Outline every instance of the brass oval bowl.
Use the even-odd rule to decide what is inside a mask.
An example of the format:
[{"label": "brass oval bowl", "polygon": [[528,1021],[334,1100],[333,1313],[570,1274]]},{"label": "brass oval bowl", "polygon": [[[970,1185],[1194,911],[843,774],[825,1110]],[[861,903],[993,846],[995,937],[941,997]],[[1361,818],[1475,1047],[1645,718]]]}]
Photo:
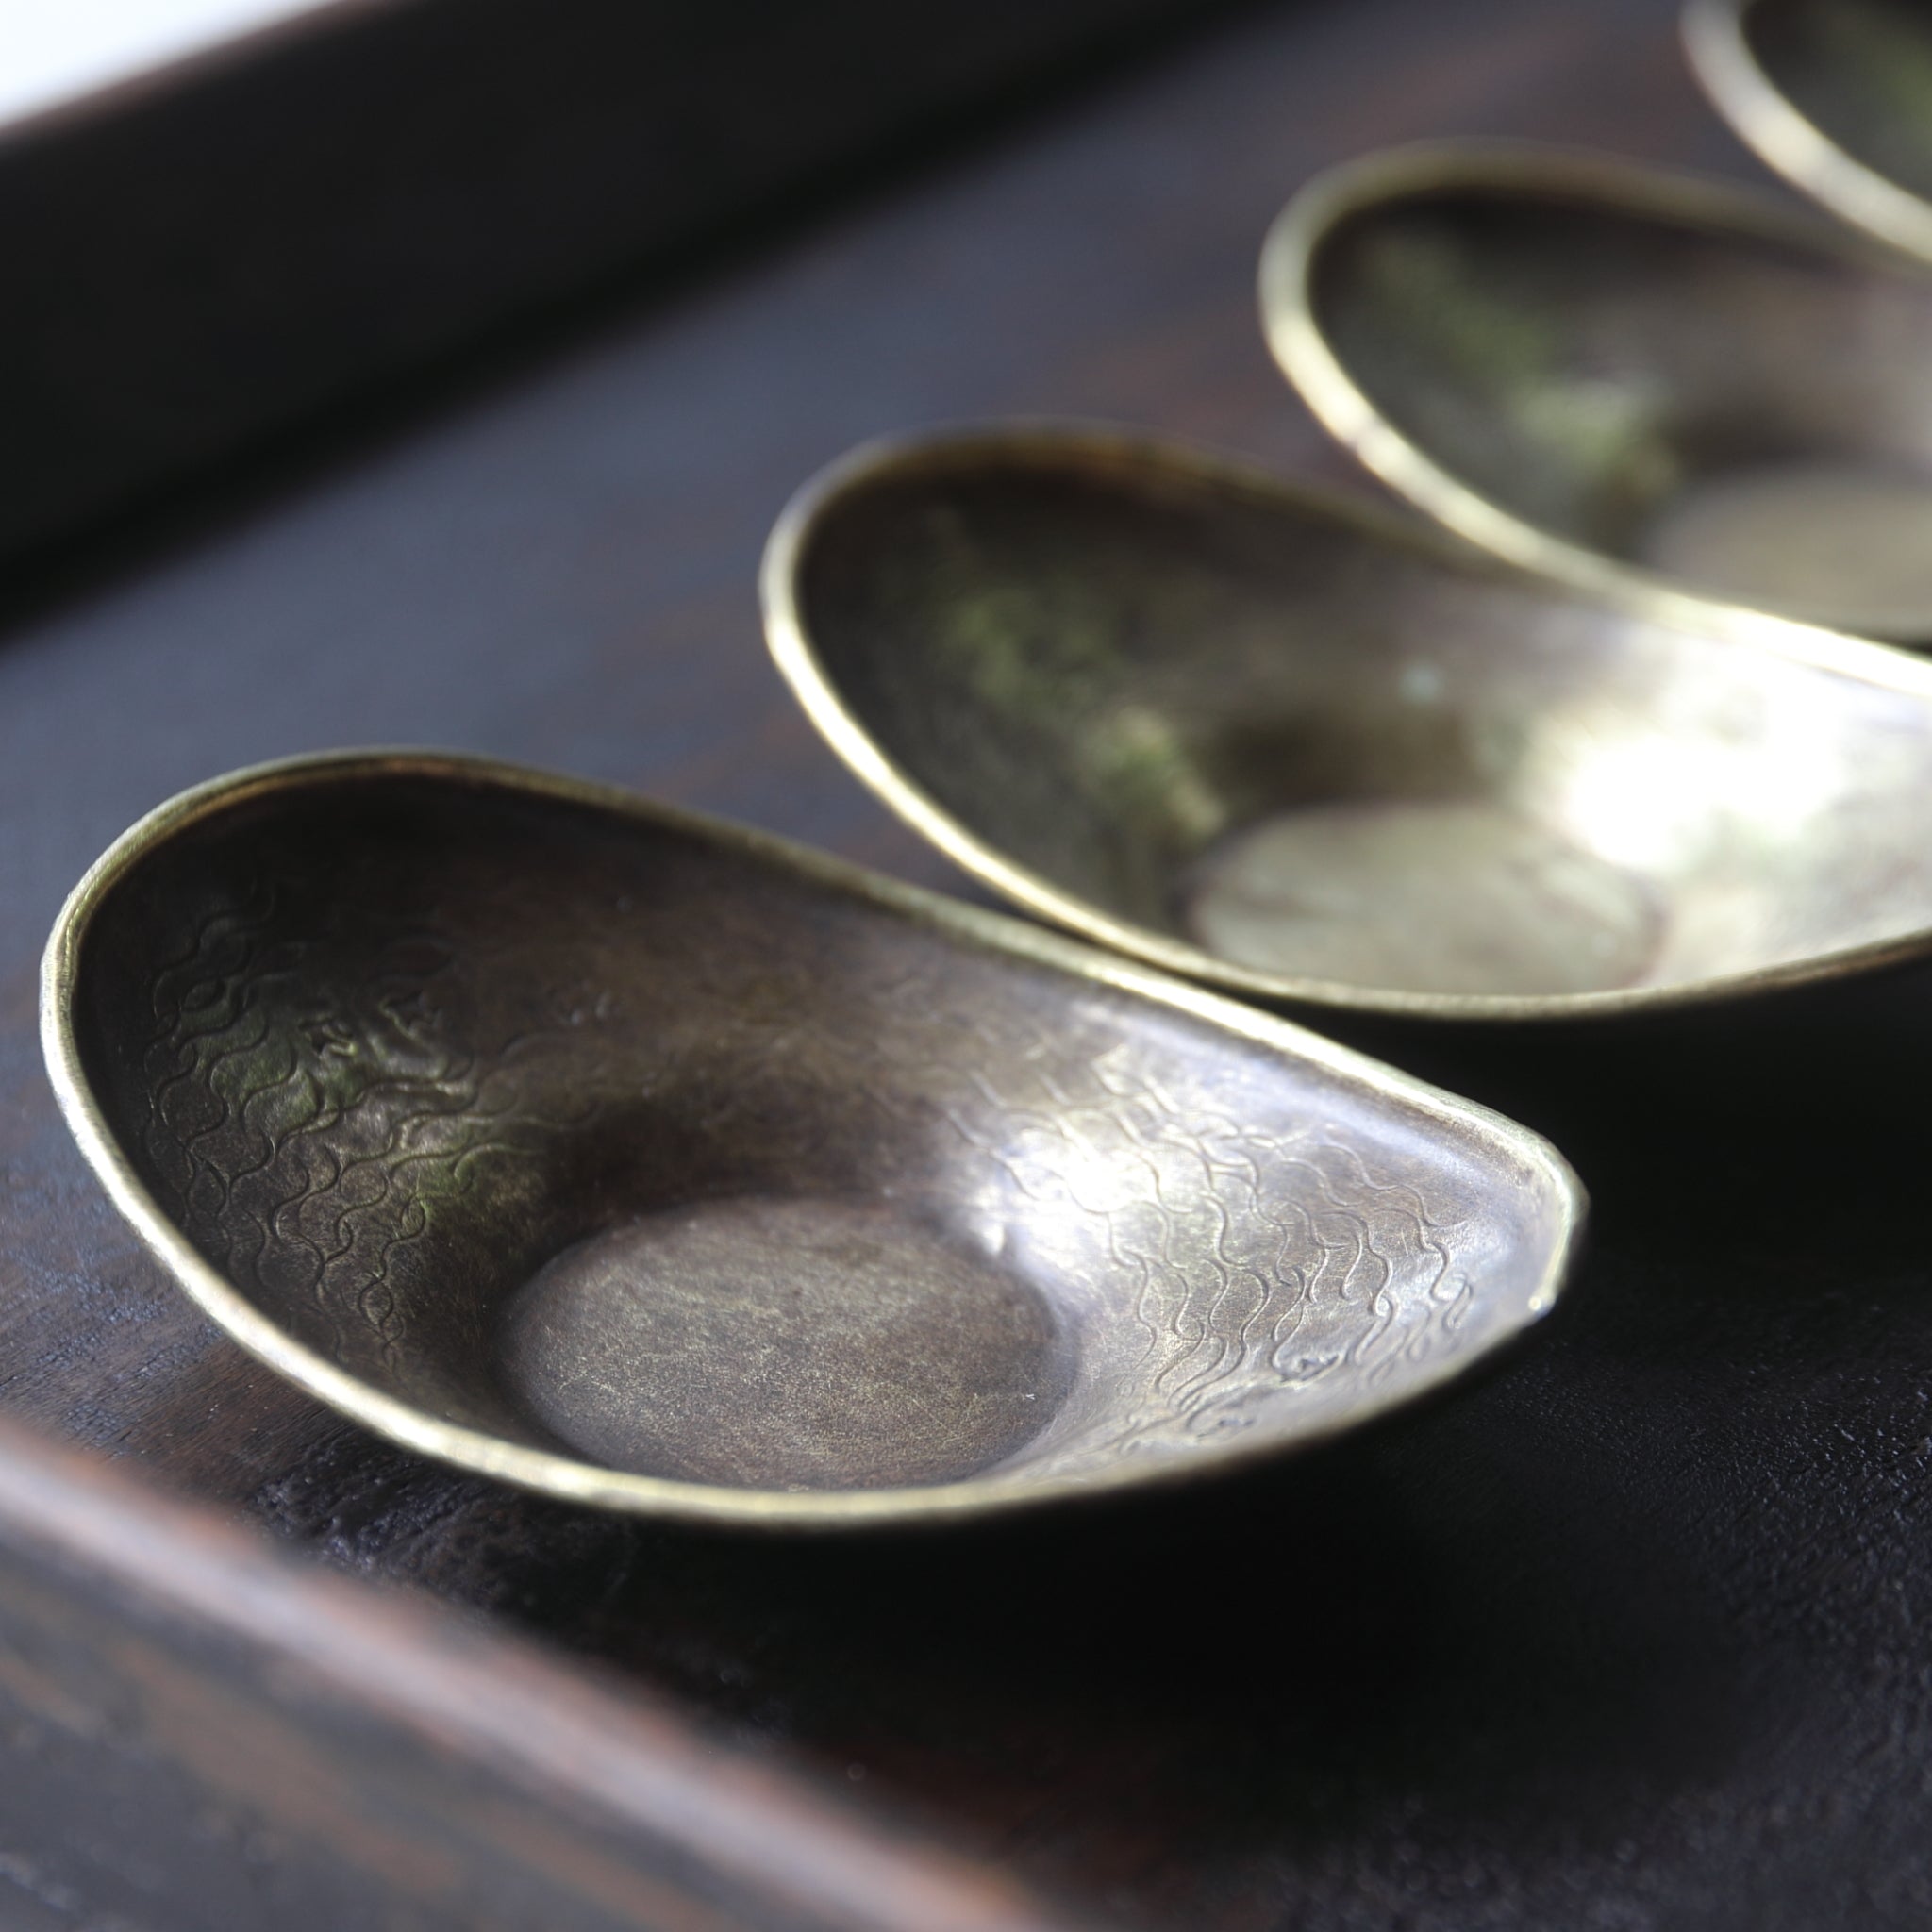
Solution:
[{"label": "brass oval bowl", "polygon": [[1685,39],[1693,68],[1714,106],[1766,163],[1846,222],[1923,259],[1932,259],[1932,20],[1922,6],[1897,4],[1897,0],[1693,0],[1685,14]]},{"label": "brass oval bowl", "polygon": [[1932,665],[1883,647],[1734,611],[1714,630],[1683,626],[1703,606],[1610,584],[1595,595],[1513,572],[1436,532],[1185,449],[1101,430],[1018,428],[869,446],[806,486],[773,532],[762,578],[769,640],[781,670],[832,747],[884,800],[958,864],[1030,909],[1164,968],[1279,1004],[1457,1021],[1590,1019],[1736,996],[1888,962],[1932,947],[1932,856],[1920,821],[1932,783]]},{"label": "brass oval bowl", "polygon": [[325,1403],[413,1450],[587,1506],[777,1527],[851,1525],[960,1516],[1195,1474],[1333,1435],[1446,1380],[1542,1314],[1557,1292],[1583,1204],[1570,1170],[1538,1136],[1309,1034],[1058,939],[741,830],[656,808],[615,791],[448,756],[391,753],[300,759],[216,781],[160,808],[118,841],[75,891],[50,941],[42,988],[46,1057],[68,1124],[116,1202],[175,1280],[238,1341]]},{"label": "brass oval bowl", "polygon": [[1296,195],[1269,234],[1260,269],[1264,325],[1276,359],[1326,425],[1386,482],[1462,536],[1523,566],[1593,586],[1624,570],[1659,586],[1900,641],[1932,641],[1932,275],[1874,243],[1752,193],[1674,174],[1555,149],[1457,145],[1395,150],[1332,170]]}]

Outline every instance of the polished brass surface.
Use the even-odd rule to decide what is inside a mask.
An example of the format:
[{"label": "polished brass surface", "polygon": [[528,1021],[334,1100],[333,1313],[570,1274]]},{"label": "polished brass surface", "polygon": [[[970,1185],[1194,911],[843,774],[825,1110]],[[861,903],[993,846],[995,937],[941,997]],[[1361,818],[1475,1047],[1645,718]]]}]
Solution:
[{"label": "polished brass surface", "polygon": [[1719,111],[1767,163],[1844,220],[1922,258],[1932,259],[1932,11],[1899,0],[1693,0],[1685,16],[1685,40],[1695,71]]},{"label": "polished brass surface", "polygon": [[806,487],[774,532],[763,573],[768,631],[779,666],[834,748],[883,798],[959,863],[1029,908],[1161,966],[1274,1001],[1458,1020],[1587,1017],[1713,999],[1850,971],[1931,947],[1932,665],[1884,647],[1645,591],[1615,574],[1595,594],[1510,571],[1435,532],[1187,450],[1099,430],[1019,428],[871,446]]},{"label": "polished brass surface", "polygon": [[1328,426],[1385,480],[1460,534],[1524,566],[1594,584],[1609,565],[1682,590],[1901,641],[1932,641],[1932,274],[1867,240],[1744,192],[1652,169],[1555,150],[1457,145],[1392,151],[1336,169],[1302,191],[1274,225],[1263,253],[1263,316],[1275,357]]},{"label": "polished brass surface", "polygon": [[47,1059],[68,1123],[118,1204],[175,1278],[239,1341],[334,1407],[419,1451],[595,1507],[787,1526],[846,1524],[970,1513],[1182,1475],[1331,1435],[1445,1380],[1541,1315],[1557,1291],[1582,1207],[1574,1177],[1537,1136],[1294,1027],[1011,921],[918,892],[755,834],[656,808],[609,791],[440,755],[394,753],[302,759],[222,780],[166,806],[120,840],[75,891],[48,946],[42,992]]}]

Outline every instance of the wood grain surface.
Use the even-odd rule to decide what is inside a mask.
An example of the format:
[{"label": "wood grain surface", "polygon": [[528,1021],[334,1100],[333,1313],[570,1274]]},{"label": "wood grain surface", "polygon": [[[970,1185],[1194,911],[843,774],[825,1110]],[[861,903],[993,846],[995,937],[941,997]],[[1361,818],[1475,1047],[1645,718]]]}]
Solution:
[{"label": "wood grain surface", "polygon": [[162,795],[227,766],[314,746],[391,741],[456,745],[623,782],[966,891],[822,750],[762,657],[752,575],[769,520],[811,469],[874,431],[987,414],[1089,414],[1156,425],[1352,483],[1267,361],[1253,309],[1255,252],[1278,203],[1322,164],[1391,141],[1460,133],[1540,136],[1752,175],[1687,80],[1667,0],[1363,0],[1257,11],[1163,63],[724,265],[704,286],[607,308],[411,411],[363,421],[25,583],[0,666],[1,1375],[14,1420],[97,1450],[355,1575],[407,1585],[681,1710],[730,1751],[1003,1867],[1078,1917],[1176,1932],[1919,1926],[1932,1919],[1932,1322],[1918,1100],[1932,1080],[1925,988],[1905,980],[1753,1029],[1715,1025],[1639,1052],[1537,1041],[1389,1049],[1554,1131],[1595,1194],[1596,1241],[1571,1301],[1542,1334],[1482,1383],[1349,1444],[1202,1493],[1005,1529],[797,1546],[603,1522],[420,1464],[338,1423],[237,1355],[158,1276],[108,1209],[56,1119],[33,1038],[34,961],[61,893],[106,841]]},{"label": "wood grain surface", "polygon": [[372,387],[417,379],[492,328],[575,300],[614,275],[659,274],[754,215],[808,207],[840,179],[1007,111],[1014,94],[1041,93],[1226,8],[1230,0],[926,0],[917,10],[880,0],[345,0],[0,128],[0,257],[9,264],[9,300],[0,313],[0,418],[8,425],[8,462],[0,473],[0,560],[54,540]]},{"label": "wood grain surface", "polygon": [[6,1750],[0,1915],[6,1924],[203,1929],[264,1924],[325,1932],[364,1925],[458,1932],[658,1926],[664,1932],[1072,1932],[1003,1874],[952,1857],[772,1774],[650,1701],[584,1677],[433,1607],[315,1573],[203,1510],[156,1498],[145,1485],[0,1424],[0,1697]]}]

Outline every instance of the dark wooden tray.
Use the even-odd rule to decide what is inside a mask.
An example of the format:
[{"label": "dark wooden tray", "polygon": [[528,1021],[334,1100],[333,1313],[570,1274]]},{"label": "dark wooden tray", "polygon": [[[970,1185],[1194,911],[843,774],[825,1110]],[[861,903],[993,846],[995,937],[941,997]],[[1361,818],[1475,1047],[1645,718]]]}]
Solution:
[{"label": "dark wooden tray", "polygon": [[1595,1192],[1595,1242],[1573,1297],[1546,1331],[1481,1384],[1323,1455],[1181,1498],[946,1536],[785,1544],[599,1521],[416,1463],[325,1415],[236,1353],[164,1284],[108,1210],[57,1121],[34,1040],[35,958],[62,892],[106,841],[160,796],[224,768],[305,747],[392,741],[458,745],[606,778],[782,830],[933,884],[958,883],[823,752],[762,658],[752,573],[771,516],[808,471],[869,432],[1015,410],[1124,417],[1347,477],[1269,364],[1253,312],[1254,258],[1268,217],[1315,167],[1378,142],[1460,132],[1549,136],[1750,174],[1684,75],[1670,0],[1361,0],[1262,12],[823,221],[675,297],[609,307],[458,397],[352,426],[326,450],[253,469],[48,567],[18,591],[0,670],[4,1388],[0,1490],[0,1922],[25,1926],[841,1927],[1481,1928],[1920,1926],[1932,1919],[1932,1292],[1921,1220],[1932,1002],[1913,981],[1862,989],[1824,1025],[1824,1059],[1801,1079],[1764,1035],[1639,1057],[1432,1064],[1556,1132]]}]

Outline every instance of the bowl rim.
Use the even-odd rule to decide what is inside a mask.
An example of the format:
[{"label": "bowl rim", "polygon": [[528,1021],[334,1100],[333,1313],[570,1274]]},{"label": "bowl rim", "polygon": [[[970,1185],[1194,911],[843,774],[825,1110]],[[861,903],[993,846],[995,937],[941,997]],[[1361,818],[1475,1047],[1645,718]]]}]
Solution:
[{"label": "bowl rim", "polygon": [[1932,203],[1853,155],[1799,107],[1772,77],[1758,58],[1750,40],[1749,19],[1762,0],[1688,0],[1680,25],[1688,61],[1706,96],[1740,139],[1772,170],[1854,227],[1902,251],[1921,263],[1932,260]]},{"label": "bowl rim", "polygon": [[1826,674],[1901,691],[1932,707],[1932,661],[1886,645],[1737,606],[1717,605],[1617,570],[1557,573],[1528,570],[1360,497],[1286,478],[1261,465],[1178,440],[1096,423],[1027,420],[883,437],[862,444],[824,467],[792,496],[771,533],[759,570],[767,643],[777,668],[817,729],[847,767],[913,829],[966,872],[1026,909],[1101,945],[1199,983],[1276,1005],[1447,1023],[1595,1021],[1727,1002],[1878,969],[1932,952],[1932,926],[1759,968],[1663,986],[1545,994],[1440,993],[1376,988],[1241,966],[1172,935],[1113,916],[995,848],[933,796],[878,743],[849,705],[815,646],[801,603],[801,571],[820,525],[847,498],[886,479],[992,461],[1007,468],[1075,466],[1101,475],[1150,470],[1364,534],[1467,577],[1511,583],[1559,603],[1592,607],[1705,640],[1715,647],[1761,652]]},{"label": "bowl rim", "polygon": [[[150,1254],[201,1309],[241,1347],[330,1408],[409,1451],[569,1503],[639,1515],[774,1529],[832,1529],[961,1519],[1181,1480],[1309,1447],[1445,1385],[1509,1345],[1555,1305],[1565,1285],[1587,1215],[1587,1194],[1566,1159],[1545,1138],[1490,1108],[1447,1091],[1293,1024],[1010,917],[944,897],[756,829],[652,801],[622,789],[463,753],[397,747],[304,754],[252,766],[194,786],[146,813],[107,849],[72,891],[53,926],[41,967],[41,1025],[44,1059],[59,1109],[90,1167]],[[210,817],[277,793],[395,777],[421,778],[606,811],[648,828],[698,840],[724,858],[770,867],[953,941],[1128,993],[1337,1074],[1419,1116],[1450,1140],[1476,1140],[1539,1189],[1549,1211],[1551,1243],[1520,1320],[1470,1355],[1423,1370],[1392,1394],[1365,1390],[1348,1408],[1291,1438],[1214,1445],[1197,1456],[1042,1482],[998,1475],[893,1489],[790,1491],[699,1483],[611,1470],[568,1454],[529,1447],[432,1414],[370,1385],[291,1336],[198,1252],[137,1174],[86,1075],[75,1024],[75,1003],[89,929],[110,893],[152,851]]]},{"label": "bowl rim", "polygon": [[1824,629],[1839,625],[1835,613],[1758,607],[1689,578],[1653,570],[1544,528],[1474,488],[1394,425],[1364,391],[1316,316],[1313,268],[1322,248],[1342,224],[1366,210],[1442,192],[1474,189],[1539,201],[1600,208],[1726,240],[1754,239],[1806,252],[1857,272],[1916,288],[1932,306],[1929,264],[1757,189],[1707,175],[1553,142],[1467,139],[1416,142],[1374,151],[1325,169],[1304,185],[1276,215],[1263,242],[1257,282],[1262,329],[1276,364],[1328,432],[1383,482],[1456,535],[1523,569],[1599,594],[1630,583],[1683,605],[1691,623],[1730,629],[1740,614]]}]

